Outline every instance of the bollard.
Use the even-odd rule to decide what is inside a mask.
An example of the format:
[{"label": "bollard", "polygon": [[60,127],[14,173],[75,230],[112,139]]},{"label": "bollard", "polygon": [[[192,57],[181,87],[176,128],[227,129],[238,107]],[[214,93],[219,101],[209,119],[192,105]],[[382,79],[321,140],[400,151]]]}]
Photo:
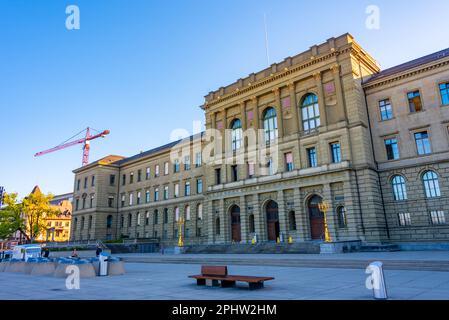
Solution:
[{"label": "bollard", "polygon": [[388,299],[383,268],[383,262],[377,261],[371,263],[367,268],[365,273],[370,274],[366,281],[366,287],[373,290],[373,295],[374,299],[380,300],[384,300]]}]

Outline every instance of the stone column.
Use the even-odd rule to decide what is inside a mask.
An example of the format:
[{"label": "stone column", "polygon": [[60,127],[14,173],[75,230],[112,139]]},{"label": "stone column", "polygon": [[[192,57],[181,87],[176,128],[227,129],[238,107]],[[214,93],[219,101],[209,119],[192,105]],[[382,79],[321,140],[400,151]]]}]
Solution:
[{"label": "stone column", "polygon": [[227,109],[223,109],[223,115],[222,124],[223,128],[221,129],[222,145],[221,144],[222,158],[223,162],[221,167],[222,169],[222,176],[223,180],[222,183],[227,183],[228,179],[227,167],[226,163],[228,154],[228,150],[226,148],[226,144],[227,138],[226,134],[227,124]]},{"label": "stone column", "polygon": [[[295,214],[297,229],[296,234],[300,241],[305,241],[309,239],[308,236],[308,231],[309,227],[308,220],[306,217],[307,212],[304,207],[303,202],[303,200],[301,196],[300,190],[298,187],[293,189],[294,195],[294,202]],[[297,238],[293,240],[297,241]]]},{"label": "stone column", "polygon": [[263,216],[264,214],[261,209],[260,199],[258,194],[254,194],[256,195],[253,195],[253,210],[255,225],[255,231],[257,235],[258,239],[259,242],[264,241],[266,241],[265,230],[265,220]]},{"label": "stone column", "polygon": [[291,109],[293,121],[294,129],[294,133],[296,133],[302,130],[301,127],[301,121],[302,117],[301,112],[298,112],[298,108],[299,108],[296,101],[295,83],[289,83],[288,86],[290,95],[290,99]]},{"label": "stone column", "polygon": [[248,222],[247,209],[245,196],[240,196],[240,202],[239,200],[240,208],[241,230],[241,237],[242,243],[247,243],[248,241]]},{"label": "stone column", "polygon": [[325,201],[329,204],[329,208],[326,214],[328,227],[329,231],[332,241],[337,241],[338,239],[337,231],[336,226],[336,220],[333,199],[331,189],[329,184],[325,184],[323,187],[323,197],[324,197],[323,201]]},{"label": "stone column", "polygon": [[320,113],[320,120],[321,126],[327,126],[327,122],[326,107],[323,89],[322,81],[321,72],[316,72],[313,76],[315,80],[317,88],[318,98],[319,107]]},{"label": "stone column", "polygon": [[284,241],[287,241],[286,237],[288,236],[289,227],[288,220],[288,215],[285,201],[284,197],[284,193],[283,190],[281,190],[277,192],[278,213],[279,217],[280,231],[280,233],[283,233],[284,237]]},{"label": "stone column", "polygon": [[276,88],[272,90],[275,98],[275,108],[277,116],[278,137],[280,140],[283,136],[283,117],[282,104],[280,94],[280,89],[278,88]]},{"label": "stone column", "polygon": [[203,203],[206,205],[203,208],[203,214],[205,214],[207,229],[207,233],[208,243],[214,243],[215,241],[214,219],[213,204],[213,203],[212,200]]},{"label": "stone column", "polygon": [[346,108],[345,107],[343,91],[340,75],[340,65],[337,64],[333,66],[332,65],[331,69],[334,76],[335,87],[337,98],[338,109],[340,114],[344,115],[344,119],[347,120]]},{"label": "stone column", "polygon": [[225,243],[226,241],[226,229],[228,226],[225,220],[227,220],[225,218],[226,214],[224,204],[224,199],[220,199],[219,202],[219,210],[220,226],[220,230],[219,243]]}]

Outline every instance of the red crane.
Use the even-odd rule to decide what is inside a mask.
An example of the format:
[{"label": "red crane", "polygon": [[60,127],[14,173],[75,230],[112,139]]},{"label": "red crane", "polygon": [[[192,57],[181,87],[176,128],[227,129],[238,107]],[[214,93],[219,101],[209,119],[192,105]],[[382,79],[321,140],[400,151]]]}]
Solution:
[{"label": "red crane", "polygon": [[77,136],[85,131],[85,136],[84,138],[69,142],[65,142],[57,146],[47,150],[39,152],[34,155],[36,157],[40,156],[66,148],[72,146],[79,144],[83,144],[83,151],[82,166],[89,164],[89,159],[90,141],[98,138],[103,137],[103,138],[111,132],[109,130],[105,130],[95,135],[90,135],[91,128],[88,128],[82,131],[73,137]]}]

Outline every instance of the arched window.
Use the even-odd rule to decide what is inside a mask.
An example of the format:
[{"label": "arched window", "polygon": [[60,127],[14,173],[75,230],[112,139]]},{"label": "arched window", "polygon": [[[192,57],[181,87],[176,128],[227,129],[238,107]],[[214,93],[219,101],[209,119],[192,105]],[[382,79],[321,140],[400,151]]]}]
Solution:
[{"label": "arched window", "polygon": [[277,121],[277,117],[275,109],[272,107],[268,107],[264,112],[263,118],[264,128],[265,138],[265,142],[268,143],[271,141],[276,139],[278,135]]},{"label": "arched window", "polygon": [[303,128],[304,131],[308,131],[316,128],[320,126],[320,116],[318,100],[317,95],[310,93],[304,97],[301,105],[301,109]]},{"label": "arched window", "polygon": [[407,200],[407,194],[406,185],[404,177],[400,176],[401,175],[397,175],[393,177],[391,181],[392,185],[394,198],[396,201]]},{"label": "arched window", "polygon": [[423,180],[426,197],[429,198],[440,197],[441,195],[438,178],[437,174],[433,171],[428,171],[424,173],[422,178]]},{"label": "arched window", "polygon": [[231,124],[231,134],[232,150],[234,151],[239,150],[242,144],[242,127],[240,119],[235,119]]},{"label": "arched window", "polygon": [[220,235],[220,219],[218,216],[215,221],[215,225],[216,235]]},{"label": "arched window", "polygon": [[348,225],[347,224],[346,210],[344,206],[341,206],[337,208],[337,212],[338,222],[340,228],[344,228]]},{"label": "arched window", "polygon": [[185,213],[186,219],[187,221],[191,219],[190,211],[190,207],[188,204],[185,208]]},{"label": "arched window", "polygon": [[202,220],[203,216],[203,209],[202,204],[198,204],[197,209],[197,216],[198,220]]},{"label": "arched window", "polygon": [[112,228],[113,218],[113,216],[112,215],[108,215],[107,218],[107,228]]},{"label": "arched window", "polygon": [[252,214],[250,215],[249,216],[249,232],[251,233],[255,233],[255,222],[254,215]]},{"label": "arched window", "polygon": [[297,230],[296,221],[295,213],[294,211],[290,211],[288,216],[289,222],[289,230],[291,231],[295,231]]}]

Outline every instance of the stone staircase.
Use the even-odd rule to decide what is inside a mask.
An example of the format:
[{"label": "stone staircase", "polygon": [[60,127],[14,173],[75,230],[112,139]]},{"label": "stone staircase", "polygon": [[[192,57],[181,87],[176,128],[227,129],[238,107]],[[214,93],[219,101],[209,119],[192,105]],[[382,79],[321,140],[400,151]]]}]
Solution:
[{"label": "stone staircase", "polygon": [[390,252],[401,251],[399,246],[395,244],[364,244],[359,248],[359,252]]},{"label": "stone staircase", "polygon": [[316,254],[320,252],[320,247],[319,243],[311,242],[305,242],[301,243],[286,244],[284,243],[280,244],[272,243],[244,244],[205,244],[201,245],[187,246],[184,248],[184,252],[190,254],[257,254],[261,253],[270,254],[280,253],[284,254],[288,253],[297,254]]}]

